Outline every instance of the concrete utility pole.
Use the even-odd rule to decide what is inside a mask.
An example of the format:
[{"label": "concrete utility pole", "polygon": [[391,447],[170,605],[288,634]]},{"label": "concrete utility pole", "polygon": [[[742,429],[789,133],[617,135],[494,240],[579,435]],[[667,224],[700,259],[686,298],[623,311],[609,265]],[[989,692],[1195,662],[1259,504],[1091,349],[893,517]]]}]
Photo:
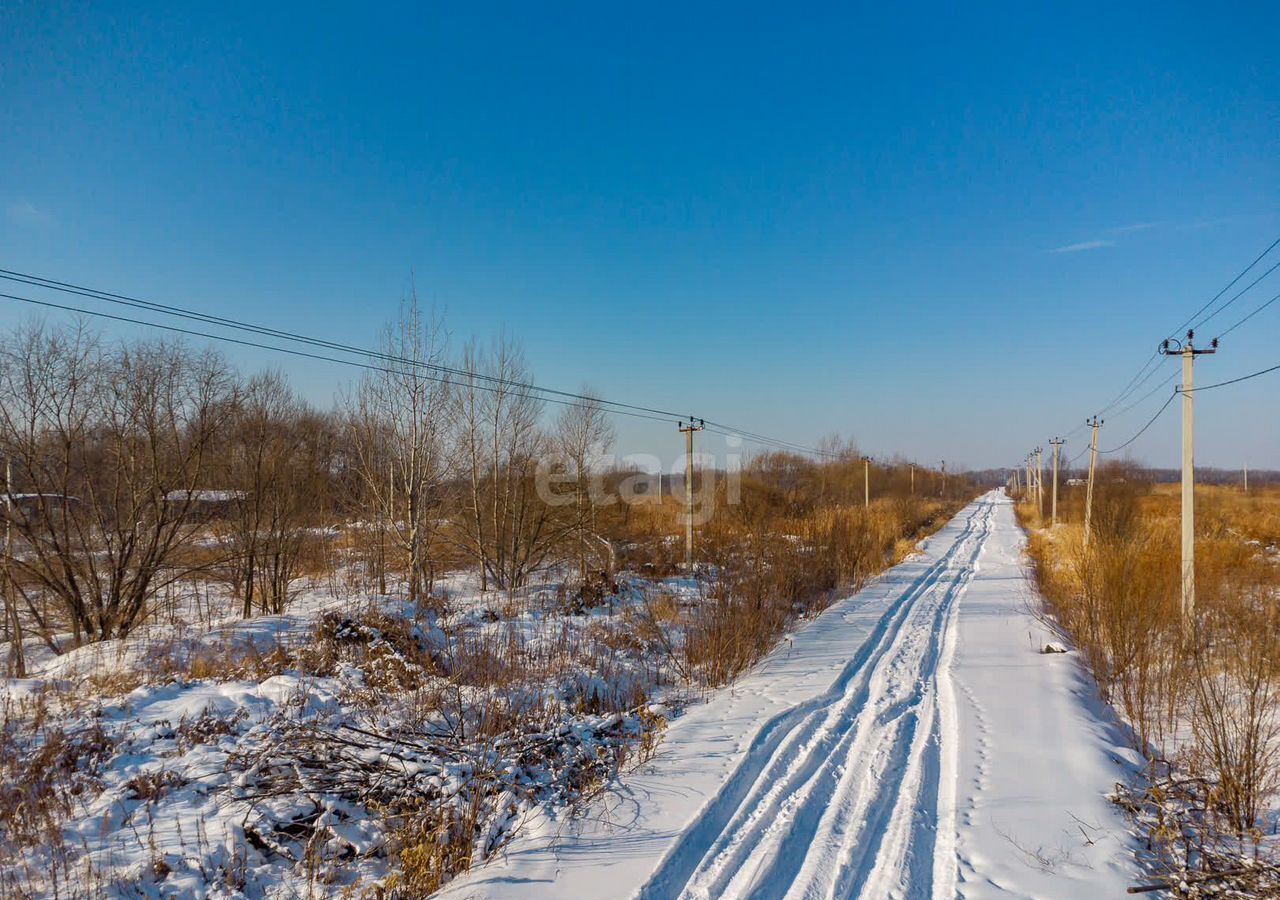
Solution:
[{"label": "concrete utility pole", "polygon": [[1091,518],[1092,501],[1093,497],[1096,465],[1098,431],[1104,421],[1095,416],[1085,422],[1092,428],[1092,434],[1090,446],[1090,456],[1086,495],[1083,536],[1083,546],[1087,548],[1090,540]]},{"label": "concrete utility pole", "polygon": [[1182,356],[1182,384],[1179,390],[1182,394],[1182,489],[1181,493],[1182,533],[1182,566],[1181,576],[1182,624],[1184,638],[1190,637],[1194,627],[1195,602],[1194,523],[1194,481],[1193,370],[1195,356],[1216,353],[1218,340],[1214,338],[1208,349],[1196,349],[1193,344],[1194,331],[1188,330],[1185,343],[1167,340],[1161,344],[1161,352],[1167,356]]},{"label": "concrete utility pole", "polygon": [[1248,491],[1248,467],[1245,463],[1243,470],[1243,489],[1246,494]]},{"label": "concrete utility pole", "polygon": [[11,479],[12,475],[11,460],[6,457],[5,474],[5,551],[3,585],[6,609],[9,616],[10,646],[10,657],[15,678],[26,678],[25,659],[16,595],[13,589],[11,565],[13,554],[12,521],[13,512]]},{"label": "concrete utility pole", "polygon": [[946,490],[946,465],[945,460],[941,460],[940,466],[941,470],[941,491],[940,496],[945,498]]},{"label": "concrete utility pole", "polygon": [[1057,515],[1058,481],[1060,450],[1065,441],[1060,438],[1050,439],[1052,450],[1052,484],[1051,507],[1051,526],[1056,525]]},{"label": "concrete utility pole", "polygon": [[1038,510],[1038,516],[1042,521],[1043,515],[1043,477],[1042,454],[1043,450],[1040,446],[1034,450],[1036,465],[1036,491]]},{"label": "concrete utility pole", "polygon": [[1025,462],[1027,485],[1027,492],[1030,499],[1034,500],[1035,484],[1031,462],[1032,458],[1032,454],[1028,453]]},{"label": "concrete utility pole", "polygon": [[[910,492],[913,497],[914,495],[914,475],[915,467],[913,462],[910,466]],[[1246,467],[1246,491],[1247,489],[1247,465]]]},{"label": "concrete utility pole", "polygon": [[387,503],[383,505],[385,510],[380,507],[379,514],[380,521],[379,540],[379,593],[383,595],[387,594],[386,577],[386,552],[385,548],[386,534],[389,528],[393,528],[395,515],[394,504],[394,463],[388,460],[388,484]]},{"label": "concrete utility pole", "polygon": [[1043,516],[1044,497],[1043,458],[1043,447],[1037,447],[1037,480],[1039,492],[1039,500],[1041,519]]},{"label": "concrete utility pole", "polygon": [[687,427],[682,420],[678,423],[680,431],[686,435],[686,459],[685,482],[686,514],[686,569],[689,574],[693,575],[693,446],[693,436],[695,432],[703,430],[705,426],[704,421],[690,416]]},{"label": "concrete utility pole", "polygon": [[864,506],[869,508],[869,469],[870,457],[864,457]]}]

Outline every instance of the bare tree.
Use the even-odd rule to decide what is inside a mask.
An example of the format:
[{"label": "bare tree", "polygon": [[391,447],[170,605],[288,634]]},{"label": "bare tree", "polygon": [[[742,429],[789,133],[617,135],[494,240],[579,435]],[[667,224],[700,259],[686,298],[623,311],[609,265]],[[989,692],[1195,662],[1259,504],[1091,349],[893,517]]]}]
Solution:
[{"label": "bare tree", "polygon": [[473,338],[464,349],[460,364],[460,371],[454,392],[455,408],[453,419],[455,427],[454,442],[455,466],[467,482],[459,523],[463,551],[472,557],[478,568],[482,591],[488,590],[490,566],[485,521],[486,504],[483,498],[486,490],[489,467],[487,461],[485,421],[489,389],[493,386],[480,370],[484,363],[484,357]]},{"label": "bare tree", "polygon": [[532,377],[519,346],[505,336],[498,339],[486,354],[469,347],[463,361],[467,374],[459,384],[455,439],[460,464],[470,479],[470,498],[458,523],[462,548],[472,554],[483,573],[483,582],[506,590],[522,586],[531,573],[546,563],[556,544],[566,535],[566,519],[557,508],[544,502],[538,494],[536,478],[539,459],[548,449],[548,438],[538,424],[544,405],[532,383]]},{"label": "bare tree", "polygon": [[[595,466],[612,445],[615,433],[603,407],[597,400],[593,399],[563,407],[556,421],[555,442],[561,459],[567,468],[566,475],[571,479],[573,502],[571,527],[577,554],[580,581],[586,582],[589,548],[593,541],[601,542],[596,526],[597,498],[592,489],[592,480]],[[588,397],[593,397],[589,387],[584,386],[580,393]]]},{"label": "bare tree", "polygon": [[324,517],[331,507],[332,486],[331,479],[338,441],[331,419],[299,403],[288,423],[290,452],[284,469],[286,477],[276,484],[267,507],[266,534],[259,590],[267,611],[281,613],[289,597],[293,582],[300,576],[304,551],[309,541],[314,542],[313,529],[324,521]]},{"label": "bare tree", "polygon": [[6,487],[19,547],[12,564],[31,613],[48,634],[29,592],[43,592],[57,600],[70,621],[77,642],[125,636],[145,612],[148,599],[159,589],[189,573],[192,564],[181,552],[198,527],[189,514],[207,466],[207,453],[231,414],[231,380],[220,357],[160,341],[108,348],[82,327],[48,328],[38,323],[15,331],[0,352],[0,446],[13,463],[14,482]]},{"label": "bare tree", "polygon": [[350,404],[349,417],[356,468],[364,495],[381,521],[387,523],[392,538],[407,555],[407,579],[410,598],[415,600],[431,590],[435,574],[431,550],[437,518],[444,498],[447,473],[443,449],[449,411],[450,382],[437,369],[446,362],[447,336],[442,321],[433,314],[423,314],[415,290],[401,305],[399,317],[383,334],[375,361],[380,370],[365,376]]},{"label": "bare tree", "polygon": [[242,614],[248,618],[257,606],[267,612],[280,613],[287,602],[290,587],[298,575],[298,562],[308,528],[315,523],[328,495],[327,472],[333,457],[332,435],[325,419],[310,411],[297,399],[281,374],[268,371],[249,380],[240,395],[235,419],[222,458],[222,481],[228,492],[229,515],[214,523],[214,530],[227,553],[224,569],[234,591],[241,598]]}]

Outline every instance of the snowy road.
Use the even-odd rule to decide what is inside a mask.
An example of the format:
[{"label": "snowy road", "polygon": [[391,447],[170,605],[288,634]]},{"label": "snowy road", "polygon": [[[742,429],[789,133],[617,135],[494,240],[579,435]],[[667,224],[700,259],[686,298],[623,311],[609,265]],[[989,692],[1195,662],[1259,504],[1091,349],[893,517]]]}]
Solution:
[{"label": "snowy road", "polygon": [[935,884],[943,896],[954,895],[955,866],[946,863],[953,858],[955,761],[952,752],[956,728],[951,688],[942,685],[939,672],[951,650],[952,615],[989,533],[995,506],[986,503],[967,510],[964,528],[944,555],[904,589],[828,691],[768,722],[714,803],[695,821],[641,892],[646,897],[798,896],[819,897],[886,896],[895,885],[916,896],[930,896]]},{"label": "snowy road", "polygon": [[857,594],[838,602],[767,658],[748,678],[676,721],[650,767],[628,779],[627,794],[613,797],[582,822],[542,822],[501,860],[458,881],[447,896],[925,898],[1008,896],[1065,897],[1122,895],[1131,867],[1124,822],[1104,797],[1132,760],[1073,657],[1038,654],[1046,635],[1026,608],[1032,599],[1020,552],[1022,538],[1007,500],[993,493],[973,503],[923,546],[923,551]]}]

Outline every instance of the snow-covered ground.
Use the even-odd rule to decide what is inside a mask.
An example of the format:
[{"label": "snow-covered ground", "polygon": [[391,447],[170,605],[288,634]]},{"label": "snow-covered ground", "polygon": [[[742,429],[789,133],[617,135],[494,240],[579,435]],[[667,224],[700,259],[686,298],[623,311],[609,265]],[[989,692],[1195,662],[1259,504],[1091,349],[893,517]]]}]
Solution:
[{"label": "snow-covered ground", "polygon": [[1127,821],[1106,796],[1117,781],[1131,779],[1138,763],[1113,715],[1101,706],[1073,654],[1040,653],[1052,636],[1034,617],[1035,598],[1021,554],[1023,538],[1008,500],[995,492],[978,499],[922,546],[922,552],[803,626],[745,678],[674,721],[654,759],[580,817],[537,821],[498,858],[451,883],[442,895],[453,898],[730,897],[1089,897],[1118,895],[1137,878]]},{"label": "snow-covered ground", "polygon": [[[330,895],[394,883],[388,805],[407,797],[470,810],[473,800],[458,785],[484,782],[475,868],[446,887],[447,897],[944,897],[1113,895],[1136,880],[1126,822],[1105,795],[1137,762],[1072,654],[1040,653],[1055,635],[1039,625],[1011,505],[992,493],[971,504],[907,560],[802,626],[738,683],[695,702],[635,630],[647,597],[662,595],[682,605],[704,602],[692,580],[625,578],[605,605],[573,611],[551,581],[512,597],[483,591],[464,573],[440,583],[448,598],[424,608],[390,597],[336,594],[322,583],[302,592],[286,614],[241,620],[227,597],[199,613],[55,656],[32,647],[32,678],[7,681],[0,692],[0,739],[17,741],[0,764],[62,783],[61,820],[0,837],[20,849],[0,871],[0,896],[10,888],[40,895],[267,897]],[[519,668],[523,680],[498,690],[469,682],[466,665],[497,651]],[[454,732],[455,723],[515,705],[535,710],[514,733]],[[340,756],[355,769],[354,793],[332,763]],[[666,716],[673,716],[652,760],[643,761]],[[577,794],[599,782],[608,790],[583,806]]]},{"label": "snow-covered ground", "polygon": [[[394,880],[389,831],[404,818],[391,801],[479,820],[474,859],[482,860],[518,826],[530,807],[564,805],[586,784],[617,776],[618,763],[656,738],[666,706],[645,707],[645,698],[660,685],[669,703],[684,696],[641,645],[615,640],[648,590],[693,603],[698,589],[689,578],[624,583],[598,607],[565,614],[554,583],[534,585],[516,595],[482,591],[461,572],[438,584],[442,596],[422,606],[392,597],[338,596],[321,584],[303,592],[283,615],[239,619],[229,597],[220,598],[227,615],[201,618],[198,625],[156,622],[121,640],[87,645],[56,656],[32,642],[30,678],[0,680],[0,896],[257,897],[342,896]],[[496,686],[449,669],[482,662],[497,647],[520,671]]]}]

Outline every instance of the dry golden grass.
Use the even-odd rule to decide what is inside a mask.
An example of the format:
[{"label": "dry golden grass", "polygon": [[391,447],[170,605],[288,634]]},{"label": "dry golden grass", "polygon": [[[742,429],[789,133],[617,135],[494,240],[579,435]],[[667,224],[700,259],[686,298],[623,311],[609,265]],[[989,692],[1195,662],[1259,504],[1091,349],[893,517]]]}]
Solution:
[{"label": "dry golden grass", "polygon": [[[1197,534],[1209,537],[1220,537],[1235,541],[1258,541],[1263,547],[1280,545],[1280,484],[1252,488],[1247,494],[1238,486],[1198,485],[1196,489],[1196,504]],[[1158,485],[1153,490],[1146,504],[1148,515],[1158,518],[1178,519],[1180,507],[1180,485]]]},{"label": "dry golden grass", "polygon": [[1267,801],[1280,786],[1280,563],[1273,551],[1280,517],[1280,489],[1269,488],[1245,494],[1239,488],[1210,486],[1197,489],[1195,617],[1184,631],[1181,604],[1180,486],[1149,484],[1140,470],[1111,465],[1099,473],[1089,547],[1083,545],[1082,505],[1075,496],[1060,506],[1060,525],[1049,530],[1027,497],[1017,506],[1020,519],[1030,530],[1028,547],[1037,583],[1055,622],[1079,648],[1104,698],[1116,705],[1134,729],[1137,749],[1207,784],[1205,829],[1244,845],[1256,839]]},{"label": "dry golden grass", "polygon": [[798,617],[815,614],[828,605],[839,590],[851,589],[909,555],[918,539],[943,524],[963,504],[959,499],[947,502],[903,497],[877,500],[870,507],[854,504],[829,505],[778,515],[780,503],[747,504],[734,515],[720,516],[707,530],[702,553],[715,573],[705,600],[686,612],[680,670],[700,684],[713,687],[731,681],[765,655]]},{"label": "dry golden grass", "polygon": [[[97,787],[102,768],[114,752],[114,741],[100,723],[73,732],[66,730],[49,715],[46,696],[39,695],[23,709],[6,702],[0,710],[0,863],[23,848],[45,845],[52,847],[62,843],[62,825],[84,796],[90,796]],[[19,731],[26,740],[18,741]]]}]

